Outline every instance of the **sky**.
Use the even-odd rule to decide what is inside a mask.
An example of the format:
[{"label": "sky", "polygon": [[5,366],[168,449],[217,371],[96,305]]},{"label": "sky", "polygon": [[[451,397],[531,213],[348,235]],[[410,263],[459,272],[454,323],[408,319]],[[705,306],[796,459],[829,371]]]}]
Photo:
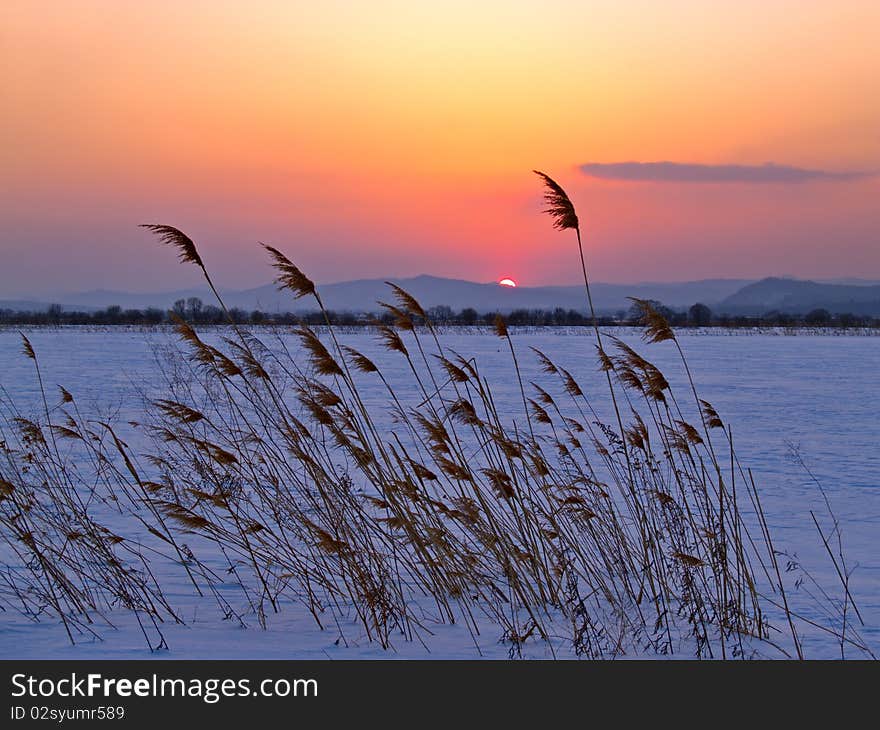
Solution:
[{"label": "sky", "polygon": [[5,0],[0,5],[0,299],[96,289],[159,291],[196,285],[198,274],[136,226],[141,222],[173,224],[193,237],[214,277],[223,287],[244,288],[269,282],[272,273],[256,242],[276,245],[318,282],[427,273],[479,281],[511,277],[523,285],[576,283],[579,272],[574,236],[551,229],[532,168],[544,170],[566,187],[580,214],[591,276],[595,281],[622,282],[790,276],[880,278],[880,95],[877,91],[880,6],[875,0],[770,0],[462,1],[231,1]]}]

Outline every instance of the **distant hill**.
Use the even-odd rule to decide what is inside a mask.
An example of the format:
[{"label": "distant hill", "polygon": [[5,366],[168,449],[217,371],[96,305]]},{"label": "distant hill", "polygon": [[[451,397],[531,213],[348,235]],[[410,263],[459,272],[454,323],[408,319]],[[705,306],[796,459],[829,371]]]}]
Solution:
[{"label": "distant hill", "polygon": [[135,293],[102,289],[59,296],[57,300],[66,307],[85,310],[117,305],[124,309],[144,309],[150,307],[155,307],[165,310],[170,309],[175,301],[192,297],[198,297],[206,303],[213,303],[214,299],[209,289],[206,287],[155,293]]},{"label": "distant hill", "polygon": [[719,313],[753,315],[776,311],[792,314],[803,314],[816,309],[825,309],[832,313],[847,313],[876,316],[880,315],[880,284],[841,284],[778,278],[767,278],[760,281],[749,284],[724,299],[715,309]]},{"label": "distant hill", "polygon": [[0,311],[9,310],[19,312],[47,312],[53,306],[61,306],[62,311],[71,312],[75,311],[92,312],[100,308],[95,306],[59,305],[53,302],[26,300],[8,300],[0,299]]},{"label": "distant hill", "polygon": [[[594,303],[599,313],[612,314],[630,309],[629,296],[656,300],[673,309],[683,310],[698,302],[706,304],[717,314],[742,315],[761,315],[773,311],[802,315],[820,307],[832,313],[851,313],[857,315],[880,316],[880,282],[855,279],[818,282],[775,277],[755,281],[734,279],[713,279],[687,282],[619,284],[596,283],[591,288]],[[442,305],[458,310],[470,307],[481,313],[498,311],[505,314],[517,309],[573,309],[584,313],[588,310],[583,286],[503,287],[495,283],[482,283],[424,275],[414,277],[389,279],[415,296],[425,308]],[[123,309],[171,308],[176,300],[198,297],[206,304],[215,304],[213,296],[206,287],[160,293],[140,293],[100,290],[60,296],[54,301],[67,311],[92,311],[116,304]],[[326,307],[339,312],[377,312],[379,301],[392,301],[392,295],[383,279],[363,279],[322,285],[318,287]],[[314,302],[309,299],[294,299],[287,291],[279,291],[274,284],[248,289],[221,291],[227,306],[249,311],[279,312],[315,310]],[[46,311],[51,304],[46,301],[0,300],[0,308],[21,311]]]},{"label": "distant hill", "polygon": [[[505,313],[515,309],[552,309],[559,307],[587,312],[587,304],[583,286],[503,287],[493,283],[477,283],[423,275],[412,278],[393,281],[414,295],[424,307],[447,305],[457,309],[471,307],[481,312],[496,311]],[[595,284],[591,287],[594,304],[598,311],[611,313],[621,310],[628,310],[631,305],[630,296],[659,300],[672,307],[689,306],[698,301],[717,302],[741,288],[748,281],[734,280],[707,280],[681,283]],[[321,295],[328,307],[339,310],[374,310],[376,300],[388,301],[389,291],[383,280],[365,280],[320,286]]]},{"label": "distant hill", "polygon": [[[826,284],[837,284],[859,286],[867,286],[880,285],[880,280],[872,279],[866,279],[855,277],[842,277],[844,278],[824,279],[815,280],[819,283]],[[792,277],[781,277],[784,278],[794,278]]]},{"label": "distant hill", "polygon": [[[389,279],[414,295],[425,308],[444,304],[456,310],[471,307],[480,312],[498,311],[506,313],[516,309],[552,309],[559,307],[586,312],[587,306],[583,286],[503,287],[493,282],[484,283],[422,275],[417,277]],[[699,301],[712,306],[742,288],[749,280],[714,279],[679,283],[595,284],[592,288],[593,301],[599,312],[612,313],[630,308],[629,296],[658,300],[671,307],[682,308]],[[208,289],[190,289],[159,293],[136,293],[100,290],[61,296],[57,301],[67,309],[89,310],[117,304],[122,309],[156,307],[168,310],[176,300],[199,296],[207,305],[215,302]],[[336,311],[373,312],[378,310],[377,301],[390,301],[391,294],[383,279],[366,279],[319,285],[319,291],[327,307]],[[257,309],[267,312],[301,311],[315,308],[314,303],[306,299],[295,300],[288,292],[279,291],[273,284],[251,289],[221,292],[227,305],[249,311]],[[38,311],[48,309],[48,304],[33,302],[18,302],[6,308],[22,311]]]}]

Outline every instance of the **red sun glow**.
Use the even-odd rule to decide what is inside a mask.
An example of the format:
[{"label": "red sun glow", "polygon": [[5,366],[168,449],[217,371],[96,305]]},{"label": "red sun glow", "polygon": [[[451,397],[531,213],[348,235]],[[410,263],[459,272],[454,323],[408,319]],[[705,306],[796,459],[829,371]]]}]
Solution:
[{"label": "red sun glow", "polygon": [[499,285],[507,287],[516,288],[517,284],[513,279],[509,278],[503,278],[498,281]]}]

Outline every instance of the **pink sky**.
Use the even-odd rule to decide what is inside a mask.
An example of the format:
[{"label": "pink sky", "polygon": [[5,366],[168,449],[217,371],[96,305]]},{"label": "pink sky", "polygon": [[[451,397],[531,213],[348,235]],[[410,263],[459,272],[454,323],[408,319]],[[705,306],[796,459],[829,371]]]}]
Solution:
[{"label": "pink sky", "polygon": [[608,2],[343,2],[137,2],[85,0],[43,6],[24,0],[6,0],[0,14],[0,299],[96,288],[158,290],[189,286],[198,278],[135,226],[157,221],[181,227],[195,239],[217,280],[228,287],[256,286],[272,277],[256,241],[279,246],[317,281],[427,273],[484,281],[509,274],[523,285],[577,282],[577,259],[571,236],[554,232],[541,211],[540,189],[530,169],[541,168],[565,185],[582,216],[593,279],[616,282],[777,275],[823,278],[854,276],[880,279],[880,176],[851,174],[880,172],[880,97],[877,93],[876,33],[880,25],[880,5],[873,0],[700,2],[695,0]]}]

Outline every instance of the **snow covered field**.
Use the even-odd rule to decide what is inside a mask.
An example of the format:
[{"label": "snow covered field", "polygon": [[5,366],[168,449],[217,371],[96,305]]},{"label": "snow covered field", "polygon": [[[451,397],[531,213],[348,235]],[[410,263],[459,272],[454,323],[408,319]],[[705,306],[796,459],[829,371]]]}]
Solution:
[{"label": "snow covered field", "polygon": [[[830,498],[842,528],[849,565],[857,567],[849,586],[867,624],[859,630],[876,654],[880,651],[880,467],[878,460],[880,397],[876,373],[880,371],[880,338],[826,334],[719,336],[708,330],[681,334],[681,341],[700,392],[730,424],[740,459],[753,469],[778,549],[795,556],[834,589],[833,571],[811,521],[810,510],[824,512],[823,498],[809,476],[790,456],[797,449]],[[167,570],[166,593],[187,624],[163,629],[171,650],[152,654],[161,658],[372,658],[415,657],[450,658],[507,657],[508,647],[499,642],[498,627],[486,626],[478,641],[479,652],[464,626],[435,626],[426,647],[400,640],[388,652],[362,638],[354,623],[344,631],[345,641],[336,630],[320,631],[306,610],[290,604],[269,618],[268,629],[262,630],[253,619],[245,629],[223,621],[209,601],[196,598],[178,571]],[[28,330],[47,386],[62,385],[75,395],[80,408],[122,422],[142,418],[141,392],[156,394],[160,381],[154,357],[156,350],[176,341],[173,333],[133,329],[85,330],[71,328]],[[143,658],[151,655],[130,615],[120,615],[117,630],[100,628],[101,639],[70,645],[57,619],[33,623],[11,609],[0,614],[0,656],[7,658]],[[595,387],[597,399],[604,392],[588,331],[532,330],[513,334],[526,382],[542,377],[529,347],[539,348],[577,375],[583,385]],[[443,345],[474,357],[495,386],[498,411],[521,412],[520,395],[506,345],[490,334],[452,331],[443,335]],[[32,362],[21,355],[21,340],[17,331],[0,331],[0,384],[22,413],[37,412],[40,402]],[[676,391],[687,386],[676,353],[669,343],[643,345],[634,331],[621,336],[661,368]],[[382,350],[371,333],[346,333],[343,340],[377,361],[390,377],[405,370],[400,359]],[[835,640],[818,635],[807,640],[811,655],[840,656]],[[247,607],[233,584],[218,587],[243,612]],[[547,649],[536,643],[523,649],[526,656],[549,656]],[[206,332],[205,342],[217,343],[221,332]],[[128,431],[125,437],[137,451],[137,432]],[[386,400],[377,388],[373,405],[380,406]],[[168,566],[156,565],[155,570],[162,575]],[[282,337],[295,349],[293,336]]]}]

